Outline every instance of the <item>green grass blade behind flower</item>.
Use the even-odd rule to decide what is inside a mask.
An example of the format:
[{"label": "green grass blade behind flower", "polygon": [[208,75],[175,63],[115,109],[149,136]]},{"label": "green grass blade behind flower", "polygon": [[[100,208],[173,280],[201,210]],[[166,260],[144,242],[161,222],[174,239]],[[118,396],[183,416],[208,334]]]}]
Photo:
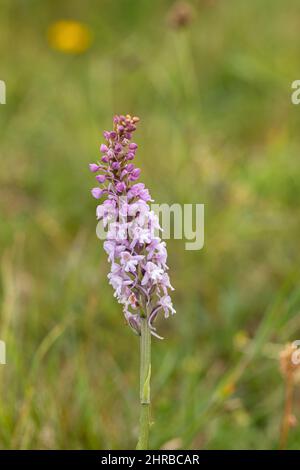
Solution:
[{"label": "green grass blade behind flower", "polygon": [[44,337],[37,349],[32,360],[31,368],[28,372],[26,379],[25,392],[25,396],[20,409],[11,443],[11,448],[27,449],[30,441],[30,421],[29,417],[32,412],[33,403],[37,392],[34,385],[36,382],[40,368],[44,367],[44,359],[56,342],[63,334],[66,330],[68,321],[65,318],[62,323],[55,325],[51,331]]},{"label": "green grass blade behind flower", "polygon": [[188,446],[193,438],[199,431],[202,427],[207,419],[219,410],[223,403],[228,397],[228,393],[241,379],[248,366],[255,360],[262,351],[263,347],[269,339],[272,334],[276,332],[281,322],[285,321],[289,313],[293,310],[296,312],[299,307],[299,289],[298,284],[299,274],[298,271],[293,273],[283,286],[263,317],[254,337],[251,341],[244,355],[238,363],[222,378],[213,392],[212,397],[202,403],[195,411],[195,419],[190,428],[184,433],[183,446]]}]

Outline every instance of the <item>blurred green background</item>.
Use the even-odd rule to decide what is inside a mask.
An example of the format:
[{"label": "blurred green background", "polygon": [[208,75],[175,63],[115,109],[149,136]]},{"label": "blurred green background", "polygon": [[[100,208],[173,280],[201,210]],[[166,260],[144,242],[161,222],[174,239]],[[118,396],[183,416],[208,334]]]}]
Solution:
[{"label": "blurred green background", "polygon": [[[284,383],[279,370],[278,355],[285,342],[300,339],[300,293],[299,288],[300,108],[291,104],[291,82],[300,78],[299,0],[197,0],[178,4],[170,0],[92,0],[85,2],[66,0],[0,0],[0,79],[7,83],[7,105],[0,105],[0,234],[1,262],[0,285],[0,338],[7,344],[7,365],[0,365],[0,448],[123,449],[135,447],[138,429],[138,340],[125,325],[120,308],[107,281],[108,266],[101,242],[96,238],[95,202],[88,193],[94,182],[87,163],[97,160],[103,129],[110,129],[113,113],[131,113],[142,118],[135,138],[139,145],[138,161],[143,177],[157,203],[205,203],[205,249],[185,252],[183,240],[168,241],[170,276],[174,287],[175,318],[159,321],[158,329],[165,341],[153,340],[153,409],[152,448],[265,449],[277,448],[284,400]],[[79,33],[64,31],[57,33],[54,25],[62,19],[78,22]],[[289,448],[299,448],[300,427],[290,431]],[[295,391],[294,415],[300,416],[300,393]]]}]

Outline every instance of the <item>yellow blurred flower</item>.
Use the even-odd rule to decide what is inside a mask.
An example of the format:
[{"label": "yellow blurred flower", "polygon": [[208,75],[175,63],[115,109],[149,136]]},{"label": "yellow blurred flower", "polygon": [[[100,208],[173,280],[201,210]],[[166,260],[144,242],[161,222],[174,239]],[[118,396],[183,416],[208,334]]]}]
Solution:
[{"label": "yellow blurred flower", "polygon": [[90,29],[85,25],[79,22],[71,20],[61,20],[54,23],[49,27],[48,32],[48,39],[49,43],[52,48],[60,51],[65,53],[76,54],[81,53],[88,49],[91,44],[92,40],[92,35]]},{"label": "yellow blurred flower", "polygon": [[244,350],[245,348],[248,344],[250,340],[250,339],[247,332],[243,330],[239,330],[234,336],[233,339],[233,343],[235,348],[240,351]]}]

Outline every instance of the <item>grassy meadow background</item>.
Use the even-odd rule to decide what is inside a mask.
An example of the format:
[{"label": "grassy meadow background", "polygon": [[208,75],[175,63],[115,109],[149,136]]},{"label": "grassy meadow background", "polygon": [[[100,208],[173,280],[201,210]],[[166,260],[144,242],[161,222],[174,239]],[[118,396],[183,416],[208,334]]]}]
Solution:
[{"label": "grassy meadow background", "polygon": [[[153,340],[153,409],[152,448],[238,449],[277,449],[284,398],[284,383],[279,371],[278,354],[286,342],[300,339],[299,241],[300,221],[300,107],[291,105],[291,82],[300,78],[300,53],[299,40],[300,6],[298,0],[194,0],[184,22],[171,0],[91,0],[86,2],[49,0],[0,0],[0,79],[7,83],[7,105],[0,105],[0,339],[7,342],[7,365],[0,366],[0,448],[126,449],[135,447],[138,428],[138,338],[125,326],[120,306],[115,302],[106,278],[109,269],[101,243],[96,237],[95,203],[89,192],[94,183],[87,164],[97,159],[103,130],[110,128],[113,113],[131,113],[142,118],[136,137],[139,147],[137,161],[157,203],[205,203],[205,248],[200,251],[185,251],[183,240],[168,241],[170,271],[177,314],[173,319],[159,321],[159,331],[166,340]],[[53,48],[47,32],[56,21],[68,19],[87,26],[92,42],[82,53],[72,54]],[[300,426],[290,431],[289,448],[300,448]],[[300,390],[295,395],[294,415],[300,419]]]}]

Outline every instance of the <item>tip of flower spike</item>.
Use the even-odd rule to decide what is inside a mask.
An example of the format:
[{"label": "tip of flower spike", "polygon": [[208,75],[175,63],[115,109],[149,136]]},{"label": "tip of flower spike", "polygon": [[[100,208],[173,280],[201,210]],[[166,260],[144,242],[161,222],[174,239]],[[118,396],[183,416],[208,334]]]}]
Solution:
[{"label": "tip of flower spike", "polygon": [[125,126],[131,125],[132,126],[136,124],[140,121],[140,118],[136,116],[133,116],[133,117],[129,114],[125,115],[127,116],[121,115],[115,115],[113,119],[114,124],[118,125]]}]

